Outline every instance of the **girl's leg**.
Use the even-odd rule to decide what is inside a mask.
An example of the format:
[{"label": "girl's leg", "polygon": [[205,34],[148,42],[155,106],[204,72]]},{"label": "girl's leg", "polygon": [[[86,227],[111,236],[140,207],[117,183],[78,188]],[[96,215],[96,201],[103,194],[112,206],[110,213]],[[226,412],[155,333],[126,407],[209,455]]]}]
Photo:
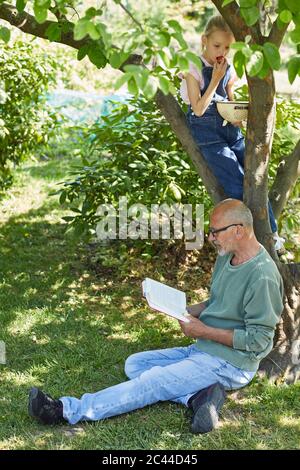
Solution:
[{"label": "girl's leg", "polygon": [[[223,188],[227,196],[233,198],[243,200],[243,185],[244,173],[241,164],[243,161],[243,142],[238,142],[232,147],[227,146],[224,144],[214,144],[201,147],[201,150],[212,171]],[[277,226],[270,202],[268,201],[269,216],[272,233],[277,232]],[[235,150],[239,156],[238,160]]]},{"label": "girl's leg", "polygon": [[227,196],[233,198],[243,200],[243,180],[244,174],[243,169],[239,163],[235,154],[227,144],[222,142],[220,143],[202,146],[200,149],[210,168],[223,188]]}]

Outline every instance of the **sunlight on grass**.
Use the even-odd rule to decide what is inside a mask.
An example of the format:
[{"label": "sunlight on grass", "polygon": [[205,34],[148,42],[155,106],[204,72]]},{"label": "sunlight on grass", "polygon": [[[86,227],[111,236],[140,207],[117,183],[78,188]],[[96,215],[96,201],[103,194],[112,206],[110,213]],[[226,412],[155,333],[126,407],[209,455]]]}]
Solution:
[{"label": "sunlight on grass", "polygon": [[299,436],[299,445],[300,443],[300,420],[299,416],[298,418],[291,416],[280,416],[278,420],[279,424],[288,428],[294,428],[294,429],[298,428]]},{"label": "sunlight on grass", "polygon": [[[203,269],[191,269],[179,263],[171,273],[164,269],[164,260],[156,260],[153,265],[137,259],[128,268],[120,265],[117,252],[112,246],[105,259],[111,259],[112,269],[93,261],[93,254],[84,242],[65,233],[62,217],[68,214],[69,208],[59,205],[57,196],[49,196],[50,191],[54,191],[56,182],[63,178],[70,164],[67,158],[43,163],[28,163],[18,171],[17,183],[10,191],[7,198],[0,202],[0,252],[2,264],[1,292],[2,339],[7,343],[7,364],[0,369],[1,396],[0,401],[1,426],[0,431],[0,449],[244,449],[299,448],[299,435],[298,404],[299,386],[273,387],[258,379],[244,390],[229,394],[224,406],[219,427],[209,435],[193,435],[190,431],[190,415],[184,407],[171,403],[162,403],[97,423],[84,423],[79,426],[42,427],[30,418],[27,411],[28,390],[33,385],[41,387],[55,397],[66,395],[79,397],[84,393],[96,391],[125,380],[124,363],[127,356],[138,351],[190,344],[190,340],[183,337],[176,321],[149,309],[142,297],[140,284],[144,277],[154,273],[157,279],[170,283],[170,279],[189,290],[191,298],[197,302],[206,297],[210,278],[208,270],[202,278]],[[98,274],[93,268],[101,266]]]}]

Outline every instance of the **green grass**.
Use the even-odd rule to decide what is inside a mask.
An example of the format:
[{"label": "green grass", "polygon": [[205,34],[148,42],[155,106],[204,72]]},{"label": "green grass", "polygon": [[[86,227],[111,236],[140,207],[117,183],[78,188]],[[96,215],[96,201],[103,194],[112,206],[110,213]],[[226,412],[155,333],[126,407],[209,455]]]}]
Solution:
[{"label": "green grass", "polygon": [[96,269],[94,247],[65,234],[62,218],[68,211],[67,207],[60,207],[56,196],[49,196],[56,183],[65,177],[70,161],[61,158],[42,163],[28,163],[18,170],[16,184],[0,205],[0,290],[1,340],[5,340],[7,351],[7,365],[0,365],[0,449],[207,449],[299,449],[300,424],[299,417],[300,389],[299,384],[290,387],[272,385],[257,378],[245,389],[228,395],[219,428],[208,435],[192,435],[189,430],[190,415],[184,407],[170,403],[161,403],[124,415],[99,422],[53,427],[41,426],[29,417],[27,411],[27,397],[29,388],[33,385],[40,386],[54,396],[71,395],[79,397],[82,393],[96,391],[126,379],[123,369],[125,359],[129,354],[142,350],[189,344],[189,340],[181,336],[176,323],[148,310],[141,298],[140,282],[149,273],[183,286],[194,300],[206,295],[210,270],[174,263],[173,269],[166,268],[164,259],[142,262],[137,259],[123,265],[112,249],[103,255],[104,263]]}]

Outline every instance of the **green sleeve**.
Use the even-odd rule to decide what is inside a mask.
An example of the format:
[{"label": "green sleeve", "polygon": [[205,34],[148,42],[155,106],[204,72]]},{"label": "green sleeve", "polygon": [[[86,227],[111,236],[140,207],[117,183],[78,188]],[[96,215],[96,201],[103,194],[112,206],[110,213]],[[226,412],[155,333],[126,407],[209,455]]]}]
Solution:
[{"label": "green sleeve", "polygon": [[253,354],[256,359],[265,357],[269,353],[273,346],[273,339],[276,325],[278,322],[283,309],[282,296],[282,283],[280,287],[276,281],[266,278],[258,280],[251,286],[245,299],[245,303],[244,307],[245,313],[244,321],[245,327],[242,329],[235,329],[233,336],[233,348],[247,351]]}]

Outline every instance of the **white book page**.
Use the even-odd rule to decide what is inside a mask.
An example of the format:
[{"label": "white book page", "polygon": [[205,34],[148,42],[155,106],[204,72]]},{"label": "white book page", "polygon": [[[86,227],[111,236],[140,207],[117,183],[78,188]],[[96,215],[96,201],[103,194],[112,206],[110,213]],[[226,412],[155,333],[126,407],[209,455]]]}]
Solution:
[{"label": "white book page", "polygon": [[154,309],[162,312],[184,322],[188,322],[188,319],[183,315],[188,312],[186,310],[186,296],[184,292],[178,290],[151,279],[147,278],[142,282],[144,296],[145,296],[147,300],[150,307]]}]

